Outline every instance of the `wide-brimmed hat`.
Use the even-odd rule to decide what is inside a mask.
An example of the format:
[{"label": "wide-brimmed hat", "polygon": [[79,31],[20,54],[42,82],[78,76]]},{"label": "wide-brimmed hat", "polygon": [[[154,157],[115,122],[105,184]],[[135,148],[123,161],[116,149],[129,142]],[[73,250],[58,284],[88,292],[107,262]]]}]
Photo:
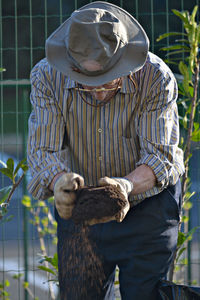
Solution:
[{"label": "wide-brimmed hat", "polygon": [[[90,3],[75,11],[72,14],[46,41],[46,56],[49,63],[59,71],[68,76],[72,79],[82,84],[98,86],[117,78],[136,72],[144,65],[148,53],[149,41],[147,36],[144,30],[134,17],[123,9],[117,6],[107,2],[98,1]],[[93,67],[88,67],[88,61]]]}]

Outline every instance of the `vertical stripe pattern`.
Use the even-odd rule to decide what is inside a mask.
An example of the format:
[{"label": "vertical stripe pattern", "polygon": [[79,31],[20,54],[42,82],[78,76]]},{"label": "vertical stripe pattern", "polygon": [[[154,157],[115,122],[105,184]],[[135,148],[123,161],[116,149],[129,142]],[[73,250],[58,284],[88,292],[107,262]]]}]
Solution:
[{"label": "vertical stripe pattern", "polygon": [[[44,199],[51,195],[48,186],[55,175],[63,170],[75,172],[81,174],[85,179],[86,184],[96,185],[100,177],[107,176],[123,177],[142,164],[147,164],[152,168],[157,178],[158,186],[147,192],[136,196],[132,200],[136,202],[160,192],[168,183],[174,184],[183,172],[183,162],[182,151],[178,148],[179,136],[179,126],[176,101],[177,95],[177,86],[173,75],[167,66],[156,56],[150,53],[147,61],[141,70],[132,75],[133,82],[127,77],[122,77],[122,87],[108,104],[100,107],[93,107],[84,102],[75,88],[75,82],[52,68],[45,59],[39,62],[32,71],[31,76],[32,89],[31,98],[33,109],[29,119],[28,161],[32,174],[32,179],[29,184],[29,190],[34,197]],[[88,102],[96,104],[97,100],[92,99],[88,93],[81,92]]]}]

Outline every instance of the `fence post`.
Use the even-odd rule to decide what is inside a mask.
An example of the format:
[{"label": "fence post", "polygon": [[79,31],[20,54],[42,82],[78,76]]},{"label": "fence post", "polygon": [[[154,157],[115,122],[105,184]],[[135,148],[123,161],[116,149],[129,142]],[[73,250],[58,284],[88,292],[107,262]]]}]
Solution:
[{"label": "fence post", "polygon": [[[29,273],[28,266],[28,224],[29,226],[28,217],[28,213],[27,209],[24,205],[23,208],[23,246],[24,254],[23,252],[24,260],[24,266],[25,274],[24,279],[27,283],[28,281],[28,277]],[[23,110],[23,135],[22,133],[23,139],[23,157],[26,157],[27,133],[28,117],[27,115],[29,110],[28,100],[29,98],[29,91],[26,87],[22,87]],[[26,194],[27,192],[26,186],[27,184],[26,180],[26,176],[25,175],[23,182],[23,193]],[[28,300],[29,296],[27,291],[25,288],[24,293],[24,300]]]}]

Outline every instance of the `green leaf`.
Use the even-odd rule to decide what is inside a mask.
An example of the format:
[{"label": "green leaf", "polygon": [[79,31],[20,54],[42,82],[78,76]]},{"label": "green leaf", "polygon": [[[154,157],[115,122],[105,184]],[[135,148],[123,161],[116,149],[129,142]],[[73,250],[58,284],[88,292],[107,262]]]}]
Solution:
[{"label": "green leaf", "polygon": [[196,194],[195,190],[194,192],[189,192],[188,190],[185,194],[185,201],[188,201],[191,197],[195,195]]},{"label": "green leaf", "polygon": [[178,66],[179,70],[181,73],[182,74],[189,79],[188,68],[186,64],[182,61],[181,60]]},{"label": "green leaf", "polygon": [[23,277],[23,273],[18,273],[20,274],[16,274],[11,277],[14,279],[18,279],[22,277]]},{"label": "green leaf", "polygon": [[25,207],[30,208],[31,206],[31,198],[28,196],[24,195],[22,201],[22,203]]},{"label": "green leaf", "polygon": [[58,255],[56,252],[53,257],[52,262],[53,266],[57,269],[55,270],[58,270]]},{"label": "green leaf", "polygon": [[29,287],[29,283],[25,281],[24,280],[23,285],[24,289],[27,289]]},{"label": "green leaf", "polygon": [[193,132],[192,134],[191,141],[195,142],[199,142],[200,140],[200,129],[198,130]]},{"label": "green leaf", "polygon": [[192,202],[188,201],[186,201],[185,203],[184,201],[183,208],[186,210],[190,210],[191,209],[193,205],[192,206]]},{"label": "green leaf", "polygon": [[[1,205],[0,210],[0,219],[2,224],[3,222],[4,224],[5,216],[8,212],[7,209],[8,208],[3,206],[3,208]],[[1,220],[2,219],[3,217],[3,220]]]},{"label": "green leaf", "polygon": [[9,194],[12,189],[12,185],[8,186],[7,186],[1,189],[0,190],[0,204],[4,203],[7,199]]},{"label": "green leaf", "polygon": [[191,113],[191,109],[192,107],[190,102],[190,106],[189,104],[187,111],[187,114],[190,114]]},{"label": "green leaf", "polygon": [[13,181],[13,173],[7,168],[2,168],[1,167],[0,172],[12,180],[10,181]]},{"label": "green leaf", "polygon": [[44,214],[48,214],[49,208],[47,207],[43,207],[42,211],[43,211]]},{"label": "green leaf", "polygon": [[198,122],[194,122],[194,128],[196,132],[198,130],[200,125],[199,124]]},{"label": "green leaf", "polygon": [[48,217],[44,217],[41,221],[41,222],[44,227],[48,227],[49,221]]},{"label": "green leaf", "polygon": [[14,171],[14,175],[17,175],[17,173],[21,167],[22,166],[23,166],[26,160],[27,159],[24,159],[18,163]]},{"label": "green leaf", "polygon": [[5,283],[5,287],[9,287],[10,285],[10,283],[6,278]]},{"label": "green leaf", "polygon": [[28,170],[28,165],[24,162],[26,162],[26,158],[22,160],[17,164],[17,165],[14,172],[14,176],[16,176],[18,171],[19,171],[20,167],[22,169],[25,174]]},{"label": "green leaf", "polygon": [[181,60],[178,66],[180,72],[183,76],[183,78],[182,85],[179,85],[179,89],[181,87],[182,92],[183,90],[184,95],[190,96],[191,91],[190,82],[190,75],[187,65],[182,61]]},{"label": "green leaf", "polygon": [[187,128],[187,124],[188,120],[187,115],[186,113],[183,119],[183,126],[186,130]]},{"label": "green leaf", "polygon": [[184,22],[182,23],[188,24],[188,18],[186,17],[186,13],[185,12],[181,12],[175,9],[172,9],[172,12],[177,16]]},{"label": "green leaf", "polygon": [[[34,218],[34,223],[32,223],[36,226],[38,226],[40,223],[40,217],[35,215]],[[40,236],[43,236],[43,232],[41,229],[40,234]]]},{"label": "green leaf", "polygon": [[184,233],[182,232],[178,232],[178,236],[177,247],[180,248],[186,240],[186,237]]},{"label": "green leaf", "polygon": [[183,244],[184,243],[188,240],[191,240],[193,235],[199,227],[200,226],[197,226],[193,228],[187,233],[179,232],[178,235],[178,240],[177,245],[179,249]]},{"label": "green leaf", "polygon": [[179,259],[182,254],[186,249],[186,247],[184,247],[180,249],[177,254],[176,259],[176,263],[177,263]]},{"label": "green leaf", "polygon": [[[191,101],[191,98],[187,98],[183,97],[185,98],[179,98],[181,99],[177,100],[177,104],[181,104],[184,108],[185,109],[187,110],[188,107],[186,103],[187,102]],[[179,89],[179,91],[180,96],[181,94]],[[185,96],[185,93],[184,94]],[[181,119],[181,116],[180,117]]]},{"label": "green leaf", "polygon": [[197,27],[197,42],[200,43],[200,23]]},{"label": "green leaf", "polygon": [[14,160],[11,158],[10,157],[7,161],[7,167],[10,171],[13,175],[14,169]]},{"label": "green leaf", "polygon": [[45,207],[45,202],[43,201],[38,200],[38,206],[41,207]]},{"label": "green leaf", "polygon": [[0,72],[3,72],[7,70],[4,68],[0,68]]},{"label": "green leaf", "polygon": [[53,245],[57,245],[58,241],[57,237],[54,237],[52,243]]},{"label": "green leaf", "polygon": [[192,96],[193,98],[194,92],[194,88],[190,86],[189,87],[189,93],[191,98],[189,100],[191,101]]},{"label": "green leaf", "polygon": [[200,228],[200,226],[197,226],[193,228],[187,233],[186,237],[187,241],[188,239],[191,240],[193,235],[196,231],[196,230]]},{"label": "green leaf", "polygon": [[22,165],[21,168],[24,172],[24,173],[28,171],[28,166],[26,165]]},{"label": "green leaf", "polygon": [[14,215],[10,215],[7,217],[3,216],[5,217],[1,220],[1,224],[9,222],[14,218]]},{"label": "green leaf", "polygon": [[179,44],[180,45],[174,45],[166,47],[161,48],[161,49],[159,50],[164,51],[179,50],[182,49],[190,50],[191,49],[187,46]]},{"label": "green leaf", "polygon": [[184,259],[181,259],[179,263],[182,265],[188,265],[188,259],[186,258],[182,258]]},{"label": "green leaf", "polygon": [[43,266],[38,266],[38,269],[45,271],[54,275],[55,277],[57,275],[54,271],[47,267]]},{"label": "green leaf", "polygon": [[156,40],[158,42],[161,40],[170,36],[174,36],[181,35],[179,36],[186,35],[187,37],[187,34],[180,32],[168,32],[170,33],[165,33],[159,36]]},{"label": "green leaf", "polygon": [[180,42],[189,44],[189,41],[185,39],[178,39],[176,40],[175,41],[175,42],[179,42],[180,44]]},{"label": "green leaf", "polygon": [[166,59],[164,59],[164,61],[166,64],[170,64],[177,65],[177,63],[172,60]]},{"label": "green leaf", "polygon": [[49,197],[47,201],[51,204],[53,205],[54,203],[54,197],[50,197],[50,199]]},{"label": "green leaf", "polygon": [[166,54],[166,56],[175,55],[180,53],[191,52],[188,50],[184,49],[179,51],[174,51]]},{"label": "green leaf", "polygon": [[56,252],[53,257],[44,256],[40,261],[40,263],[44,262],[45,261],[49,262],[57,271],[58,269],[58,256]]},{"label": "green leaf", "polygon": [[196,5],[193,10],[192,14],[191,15],[191,22],[194,23],[195,22],[195,18],[198,10],[198,5]]},{"label": "green leaf", "polygon": [[181,222],[186,223],[188,223],[189,219],[189,217],[187,216],[182,216],[181,218]]}]

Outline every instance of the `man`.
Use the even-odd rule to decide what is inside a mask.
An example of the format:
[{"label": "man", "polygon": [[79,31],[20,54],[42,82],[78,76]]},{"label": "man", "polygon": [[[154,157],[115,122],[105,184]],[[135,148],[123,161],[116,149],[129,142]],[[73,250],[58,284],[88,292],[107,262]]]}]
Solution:
[{"label": "man", "polygon": [[[118,265],[121,297],[125,300],[157,300],[156,286],[160,278],[165,278],[176,246],[180,205],[180,177],[184,172],[182,151],[178,148],[179,136],[179,127],[176,100],[177,96],[177,84],[172,73],[162,60],[148,51],[149,42],[144,30],[132,16],[121,8],[109,3],[99,1],[88,4],[76,11],[47,39],[46,46],[47,59],[41,61],[32,69],[31,80],[32,85],[31,100],[33,111],[29,120],[28,161],[33,176],[28,188],[34,197],[42,199],[54,195],[56,209],[55,214],[58,225],[58,256],[61,257],[63,241],[68,239],[72,233],[73,224],[70,219],[75,199],[74,191],[85,185],[111,185],[120,188],[128,201],[128,206],[120,219],[95,220],[95,216],[89,227],[91,240],[96,241],[97,251],[101,255],[105,278],[99,292],[88,282],[85,287],[87,291],[87,299],[113,299],[112,290],[116,265]],[[72,294],[65,295],[64,279],[60,274],[61,299],[86,299]],[[74,278],[65,283],[72,287]],[[59,259],[59,269],[63,268],[63,262]]]}]

